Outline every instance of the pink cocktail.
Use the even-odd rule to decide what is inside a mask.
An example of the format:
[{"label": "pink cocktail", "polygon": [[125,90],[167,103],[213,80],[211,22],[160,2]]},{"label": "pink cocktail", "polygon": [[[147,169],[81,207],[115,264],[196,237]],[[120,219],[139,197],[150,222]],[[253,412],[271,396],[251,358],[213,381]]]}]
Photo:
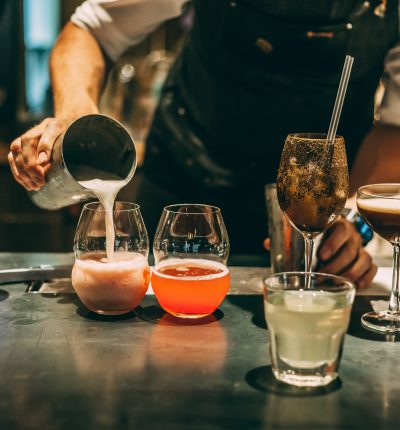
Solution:
[{"label": "pink cocktail", "polygon": [[150,280],[150,269],[146,258],[139,253],[121,251],[123,252],[115,252],[112,262],[108,262],[107,257],[105,252],[92,253],[82,254],[79,259],[76,259],[72,272],[72,282],[75,290],[84,305],[90,310],[99,314],[114,315],[123,314],[131,311],[139,305],[146,293]]}]

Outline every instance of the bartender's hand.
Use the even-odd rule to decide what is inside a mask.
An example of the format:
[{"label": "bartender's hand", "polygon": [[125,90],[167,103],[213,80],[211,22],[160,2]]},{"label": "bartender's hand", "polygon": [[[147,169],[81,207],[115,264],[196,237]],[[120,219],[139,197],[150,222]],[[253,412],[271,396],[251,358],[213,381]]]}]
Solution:
[{"label": "bartender's hand", "polygon": [[326,273],[337,274],[346,277],[355,282],[358,288],[363,288],[371,283],[377,271],[377,267],[373,262],[371,257],[362,246],[362,240],[360,235],[351,222],[343,218],[339,218],[325,233],[317,252],[317,256],[319,260],[318,267],[318,271]]},{"label": "bartender's hand", "polygon": [[51,152],[56,139],[68,126],[71,121],[71,118],[46,118],[39,124],[32,128],[12,142],[10,146],[10,151],[8,155],[8,159],[12,173],[16,181],[22,185],[26,190],[39,190],[45,183],[45,176],[50,167]]},{"label": "bartender's hand", "polygon": [[[316,271],[344,276],[355,282],[358,288],[363,288],[369,285],[372,281],[377,271],[377,267],[373,262],[371,256],[363,249],[361,237],[351,222],[343,218],[339,218],[325,233],[317,252],[318,260],[318,264]],[[270,251],[270,238],[264,239],[264,247]]]}]

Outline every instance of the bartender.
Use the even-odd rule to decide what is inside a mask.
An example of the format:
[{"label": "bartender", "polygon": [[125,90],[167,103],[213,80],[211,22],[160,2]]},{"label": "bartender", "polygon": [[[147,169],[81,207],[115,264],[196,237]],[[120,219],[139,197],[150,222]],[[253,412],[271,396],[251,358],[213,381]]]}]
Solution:
[{"label": "bartender", "polygon": [[[234,253],[260,253],[266,230],[264,184],[274,182],[285,137],[291,132],[327,132],[345,54],[354,55],[355,61],[337,134],[345,136],[349,166],[353,165],[365,135],[368,149],[373,143],[393,148],[393,138],[386,141],[387,125],[373,126],[374,96],[383,72],[385,56],[399,39],[397,1],[321,0],[298,1],[246,0],[193,0],[194,23],[166,81],[147,141],[143,180],[137,200],[141,206],[145,221],[152,235],[164,204],[178,202],[203,202],[221,207]],[[188,2],[181,0],[86,0],[75,12],[63,30],[52,52],[50,63],[54,99],[55,117],[47,119],[11,143],[9,162],[15,179],[28,190],[37,190],[44,184],[54,140],[75,119],[81,115],[98,112],[98,104],[109,61],[115,61],[129,47],[136,44],[163,21],[180,15]],[[340,218],[326,233],[318,252],[323,271],[347,275],[361,287],[371,282],[376,272],[376,267],[362,245],[361,237],[350,222]],[[397,169],[379,167],[372,172],[381,181],[391,180],[394,174],[399,181]],[[360,165],[354,176],[359,183],[370,182]],[[365,159],[365,150],[361,149],[358,159]]]}]

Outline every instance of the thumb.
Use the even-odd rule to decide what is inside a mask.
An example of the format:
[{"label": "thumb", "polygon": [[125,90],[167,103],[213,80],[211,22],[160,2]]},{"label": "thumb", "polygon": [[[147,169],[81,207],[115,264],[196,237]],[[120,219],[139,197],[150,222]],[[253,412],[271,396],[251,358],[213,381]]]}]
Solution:
[{"label": "thumb", "polygon": [[52,121],[45,129],[42,134],[38,143],[37,150],[37,164],[44,166],[50,162],[51,154],[54,144],[54,143],[57,138],[61,133],[61,127]]}]

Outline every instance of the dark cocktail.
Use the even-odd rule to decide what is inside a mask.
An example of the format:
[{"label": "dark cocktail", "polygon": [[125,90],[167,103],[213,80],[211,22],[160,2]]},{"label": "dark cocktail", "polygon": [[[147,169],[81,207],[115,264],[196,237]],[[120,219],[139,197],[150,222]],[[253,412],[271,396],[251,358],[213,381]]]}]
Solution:
[{"label": "dark cocktail", "polygon": [[358,199],[358,208],[360,213],[375,232],[388,241],[392,243],[395,243],[399,241],[400,227],[400,205],[398,199],[384,198],[373,198],[369,199]]},{"label": "dark cocktail", "polygon": [[346,152],[343,138],[339,136],[329,142],[325,134],[292,134],[287,137],[281,158],[277,180],[277,190],[279,203],[282,210],[287,216],[291,222],[304,236],[306,248],[306,271],[311,271],[311,263],[313,243],[315,236],[321,233],[337,219],[346,202],[348,193],[348,173]]},{"label": "dark cocktail", "polygon": [[367,328],[384,333],[395,333],[400,332],[400,313],[399,280],[400,244],[400,184],[376,184],[372,185],[367,185],[359,188],[357,198],[357,206],[359,211],[365,220],[375,232],[391,243],[394,249],[392,287],[388,310],[383,312],[370,312],[363,315],[362,320],[362,324]]}]

